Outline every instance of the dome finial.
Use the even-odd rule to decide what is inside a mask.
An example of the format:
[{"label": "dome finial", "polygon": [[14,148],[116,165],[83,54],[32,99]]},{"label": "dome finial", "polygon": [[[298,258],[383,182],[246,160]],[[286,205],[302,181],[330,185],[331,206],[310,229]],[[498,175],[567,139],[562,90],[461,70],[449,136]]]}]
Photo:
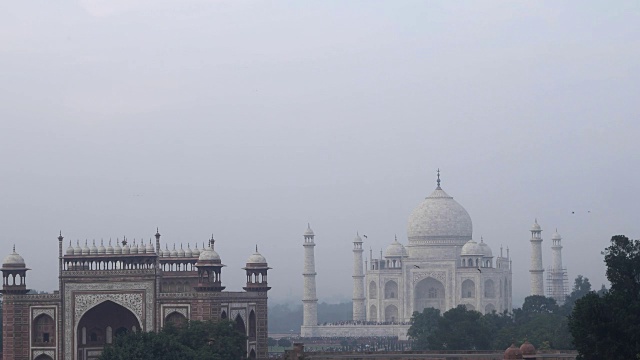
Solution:
[{"label": "dome finial", "polygon": [[441,189],[440,184],[441,183],[440,176],[440,171],[438,167],[437,172],[437,189]]},{"label": "dome finial", "polygon": [[258,253],[258,247],[256,243],[255,248],[256,253]]},{"label": "dome finial", "polygon": [[15,243],[13,246],[13,253],[15,253]]}]

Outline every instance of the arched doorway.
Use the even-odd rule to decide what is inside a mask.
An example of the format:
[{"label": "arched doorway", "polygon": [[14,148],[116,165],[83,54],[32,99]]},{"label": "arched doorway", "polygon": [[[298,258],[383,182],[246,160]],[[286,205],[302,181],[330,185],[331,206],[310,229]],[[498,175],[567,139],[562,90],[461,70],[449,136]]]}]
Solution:
[{"label": "arched doorway", "polygon": [[254,349],[251,349],[250,353],[249,354],[249,359],[256,359],[256,353]]},{"label": "arched doorway", "polygon": [[52,317],[46,314],[41,314],[33,321],[32,344],[35,346],[51,346],[56,343],[55,334],[55,323]]},{"label": "arched doorway", "polygon": [[111,301],[105,301],[90,309],[83,315],[78,324],[76,335],[76,342],[79,354],[81,354],[83,359],[87,359],[87,353],[96,354],[100,352],[105,344],[112,343],[114,337],[135,329],[141,329],[140,323],[136,317],[131,311],[120,305]]},{"label": "arched doorway", "polygon": [[414,311],[422,312],[426,308],[434,308],[440,310],[441,313],[444,312],[445,306],[445,289],[443,284],[434,278],[428,277],[417,283],[414,290]]},{"label": "arched doorway", "polygon": [[390,305],[385,308],[385,321],[388,322],[396,322],[398,319],[398,308],[394,305]]},{"label": "arched doorway", "polygon": [[249,319],[249,340],[251,341],[255,341],[256,339],[257,334],[256,327],[257,327],[256,320],[256,316],[254,311],[253,310],[250,312]]},{"label": "arched doorway", "polygon": [[384,290],[385,294],[385,299],[392,299],[397,298],[398,290],[398,286],[396,282],[392,280],[391,280],[387,282],[386,281]]}]

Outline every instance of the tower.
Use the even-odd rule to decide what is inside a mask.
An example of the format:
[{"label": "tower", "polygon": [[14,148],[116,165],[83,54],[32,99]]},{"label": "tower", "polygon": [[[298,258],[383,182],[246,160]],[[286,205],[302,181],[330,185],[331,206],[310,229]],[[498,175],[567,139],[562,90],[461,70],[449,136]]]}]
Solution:
[{"label": "tower", "polygon": [[363,255],[362,240],[358,233],[353,242],[354,246],[353,251],[354,256],[353,281],[353,321],[366,321],[365,314],[364,278],[363,265]]},{"label": "tower", "polygon": [[201,252],[195,265],[198,273],[198,282],[194,289],[199,292],[220,292],[226,288],[221,285],[221,270],[225,265],[221,264],[221,259],[217,252],[213,249],[215,241],[212,236],[211,240],[209,240],[209,246]]},{"label": "tower", "polygon": [[539,295],[544,296],[543,277],[544,269],[542,259],[542,240],[541,234],[542,230],[536,219],[531,229],[531,237],[530,241],[532,249],[531,254],[531,265],[530,269],[531,283],[531,295]]},{"label": "tower", "polygon": [[303,287],[303,296],[302,300],[303,304],[303,333],[306,326],[314,326],[318,325],[317,316],[317,302],[315,277],[316,275],[315,268],[314,249],[315,245],[314,240],[314,233],[308,223],[308,227],[304,234],[304,241],[303,245],[304,249],[304,265],[303,276],[304,280]]},{"label": "tower", "polygon": [[247,281],[246,286],[242,288],[248,292],[265,292],[271,289],[268,285],[267,275],[269,268],[266,259],[258,251],[257,245],[256,244],[255,253],[250,256],[247,261],[244,270],[246,271]]},{"label": "tower", "polygon": [[1,270],[3,277],[3,281],[2,294],[25,294],[29,291],[26,287],[26,274],[29,269],[27,268],[24,260],[15,250],[15,244],[13,247],[13,253],[6,257],[3,262]]},{"label": "tower", "polygon": [[552,266],[548,269],[547,280],[547,296],[555,299],[558,304],[563,304],[566,299],[568,291],[568,278],[566,270],[562,265],[562,259],[561,252],[562,248],[561,241],[562,239],[556,228],[555,232],[552,236]]}]

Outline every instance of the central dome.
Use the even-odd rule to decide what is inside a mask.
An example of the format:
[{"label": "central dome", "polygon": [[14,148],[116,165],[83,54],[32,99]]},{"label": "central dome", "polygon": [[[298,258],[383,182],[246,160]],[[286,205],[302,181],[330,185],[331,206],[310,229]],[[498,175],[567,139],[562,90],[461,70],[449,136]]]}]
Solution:
[{"label": "central dome", "polygon": [[472,222],[468,213],[465,209],[443,190],[438,186],[424,201],[417,206],[409,217],[407,234],[409,242],[415,244],[440,243],[463,244],[472,238]]}]

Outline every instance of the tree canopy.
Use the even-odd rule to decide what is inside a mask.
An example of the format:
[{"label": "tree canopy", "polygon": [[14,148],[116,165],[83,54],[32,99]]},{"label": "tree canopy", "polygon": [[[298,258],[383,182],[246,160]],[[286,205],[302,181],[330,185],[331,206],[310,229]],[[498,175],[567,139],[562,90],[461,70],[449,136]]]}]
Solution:
[{"label": "tree canopy", "polygon": [[116,336],[113,344],[106,346],[104,351],[100,358],[102,360],[213,360],[242,359],[246,356],[245,344],[246,337],[235,329],[233,321],[222,321],[218,323],[194,321],[190,321],[179,327],[169,324],[158,332],[131,332],[120,336]]},{"label": "tree canopy", "polygon": [[574,338],[574,342],[579,353],[578,359],[588,360],[597,359],[640,359],[640,240],[631,240],[621,234],[612,237],[610,246],[604,250],[606,269],[606,275],[611,284],[611,288],[607,291],[591,292],[576,301],[569,322],[569,327]]}]

